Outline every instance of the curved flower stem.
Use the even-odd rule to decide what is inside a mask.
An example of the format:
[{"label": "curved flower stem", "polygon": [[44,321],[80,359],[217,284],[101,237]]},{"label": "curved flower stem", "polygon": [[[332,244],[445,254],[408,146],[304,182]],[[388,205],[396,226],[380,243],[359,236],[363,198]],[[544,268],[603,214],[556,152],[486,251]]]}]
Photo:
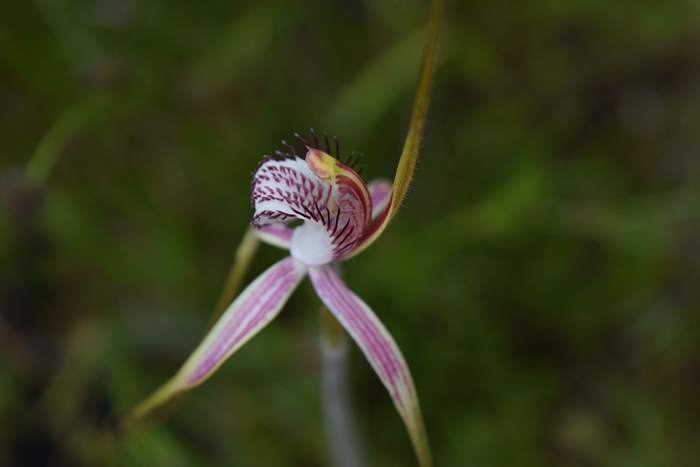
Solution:
[{"label": "curved flower stem", "polygon": [[349,394],[348,375],[348,353],[349,348],[347,335],[335,318],[323,305],[320,310],[321,316],[321,380],[322,402],[328,440],[330,447],[331,466],[336,467],[362,467],[366,465],[361,447],[358,440],[355,419],[353,415]]}]

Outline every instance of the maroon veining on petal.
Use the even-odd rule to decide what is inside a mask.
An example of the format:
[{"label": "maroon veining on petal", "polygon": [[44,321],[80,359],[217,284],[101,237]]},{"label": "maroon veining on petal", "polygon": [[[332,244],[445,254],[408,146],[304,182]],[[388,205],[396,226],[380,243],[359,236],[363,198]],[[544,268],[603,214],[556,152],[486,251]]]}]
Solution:
[{"label": "maroon veining on petal", "polygon": [[[370,220],[371,212],[371,198],[367,187],[362,179],[354,170],[326,153],[310,147],[306,160],[296,157],[286,158],[279,160],[268,158],[264,160],[253,175],[251,201],[255,211],[252,222],[256,227],[277,223],[284,223],[297,219],[318,224],[323,227],[330,239],[334,258],[338,258],[350,252],[363,233]],[[318,166],[311,167],[310,155],[320,159],[324,169],[328,169],[319,176]]]},{"label": "maroon veining on petal", "polygon": [[316,203],[326,204],[331,191],[331,187],[319,180],[307,166],[305,161],[299,158],[279,160],[268,158],[260,164],[253,177],[251,196],[251,201],[255,211],[252,222],[256,226],[261,226],[273,223],[285,222],[295,219],[299,219],[319,221],[319,216],[311,209]]}]

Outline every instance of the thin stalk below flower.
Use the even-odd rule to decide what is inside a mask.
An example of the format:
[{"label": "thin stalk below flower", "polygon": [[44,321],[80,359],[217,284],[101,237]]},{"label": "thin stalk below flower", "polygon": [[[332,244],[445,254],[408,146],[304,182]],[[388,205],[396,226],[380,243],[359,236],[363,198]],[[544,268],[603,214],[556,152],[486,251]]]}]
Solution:
[{"label": "thin stalk below flower", "polygon": [[341,325],[325,307],[321,307],[321,337],[320,341],[321,359],[321,383],[322,401],[326,433],[329,445],[331,463],[332,467],[364,467],[366,464],[363,450],[358,438],[355,419],[350,398],[348,379],[348,368],[349,340]]}]

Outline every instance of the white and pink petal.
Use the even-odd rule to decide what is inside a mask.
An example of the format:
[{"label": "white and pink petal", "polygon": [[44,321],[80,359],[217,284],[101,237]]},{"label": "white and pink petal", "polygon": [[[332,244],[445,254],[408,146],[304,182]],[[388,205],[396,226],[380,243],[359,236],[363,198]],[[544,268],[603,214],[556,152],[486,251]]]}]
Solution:
[{"label": "white and pink petal", "polygon": [[327,203],[331,193],[331,186],[318,178],[302,158],[287,158],[279,160],[267,157],[259,166],[253,176],[251,192],[251,200],[254,210],[252,224],[258,227],[275,223],[286,222],[296,219],[319,221],[322,214],[320,207]]},{"label": "white and pink petal", "polygon": [[130,419],[139,419],[177,394],[200,384],[204,381],[237,350],[275,318],[307,272],[307,267],[292,257],[287,257],[272,266],[248,286],[233,302],[223,314],[175,376],[137,406],[130,414]]},{"label": "white and pink petal", "polygon": [[177,374],[134,408],[126,419],[127,423],[140,419],[169,400],[177,394],[199,385],[212,375],[231,355],[275,318],[306,274],[308,268],[290,256],[273,265],[249,285],[233,302],[214,325],[207,335],[188,359]]},{"label": "white and pink petal", "polygon": [[305,266],[293,258],[287,257],[271,267],[249,285],[232,303],[184,365],[176,377],[187,387],[198,385],[211,375],[225,360],[275,318],[305,275],[307,270]]},{"label": "white and pink petal", "polygon": [[310,278],[319,297],[327,308],[331,311],[357,344],[387,389],[398,411],[405,423],[421,466],[431,466],[431,456],[420,408],[412,377],[404,358],[394,340],[370,308],[348,288],[330,266],[309,269]]}]

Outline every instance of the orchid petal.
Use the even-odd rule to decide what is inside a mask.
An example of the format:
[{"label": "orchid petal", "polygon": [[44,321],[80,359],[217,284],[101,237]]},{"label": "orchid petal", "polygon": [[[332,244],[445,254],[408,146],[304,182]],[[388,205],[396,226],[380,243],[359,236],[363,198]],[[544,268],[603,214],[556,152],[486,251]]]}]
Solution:
[{"label": "orchid petal", "polygon": [[392,187],[391,183],[383,179],[375,179],[367,185],[370,193],[372,206],[372,214],[371,216],[374,221],[386,208],[391,198]]},{"label": "orchid petal", "polygon": [[214,326],[199,346],[173,378],[135,408],[131,415],[132,420],[141,418],[176,394],[201,384],[205,380],[230,356],[264,327],[277,315],[306,273],[306,267],[293,258],[287,257],[271,267],[248,286],[234,301]]},{"label": "orchid petal", "polygon": [[442,24],[443,0],[432,0],[431,5],[431,15],[428,30],[428,34],[418,86],[415,98],[409,127],[395,175],[390,202],[385,210],[378,215],[376,220],[365,232],[362,238],[358,241],[353,250],[346,258],[352,257],[364,250],[378,238],[395,215],[405,196],[414,172],[417,159],[419,154],[420,142],[426,118],[433,78],[437,63],[437,50]]},{"label": "orchid petal", "polygon": [[255,229],[258,238],[264,242],[273,246],[285,249],[289,249],[291,246],[291,242],[293,233],[293,229],[290,228],[283,224],[269,224]]},{"label": "orchid petal", "polygon": [[383,325],[368,306],[348,288],[330,266],[311,268],[309,272],[311,280],[322,302],[331,311],[357,344],[389,392],[398,411],[405,423],[421,467],[427,467],[432,465],[430,450],[414,385],[407,365],[396,343]]}]

